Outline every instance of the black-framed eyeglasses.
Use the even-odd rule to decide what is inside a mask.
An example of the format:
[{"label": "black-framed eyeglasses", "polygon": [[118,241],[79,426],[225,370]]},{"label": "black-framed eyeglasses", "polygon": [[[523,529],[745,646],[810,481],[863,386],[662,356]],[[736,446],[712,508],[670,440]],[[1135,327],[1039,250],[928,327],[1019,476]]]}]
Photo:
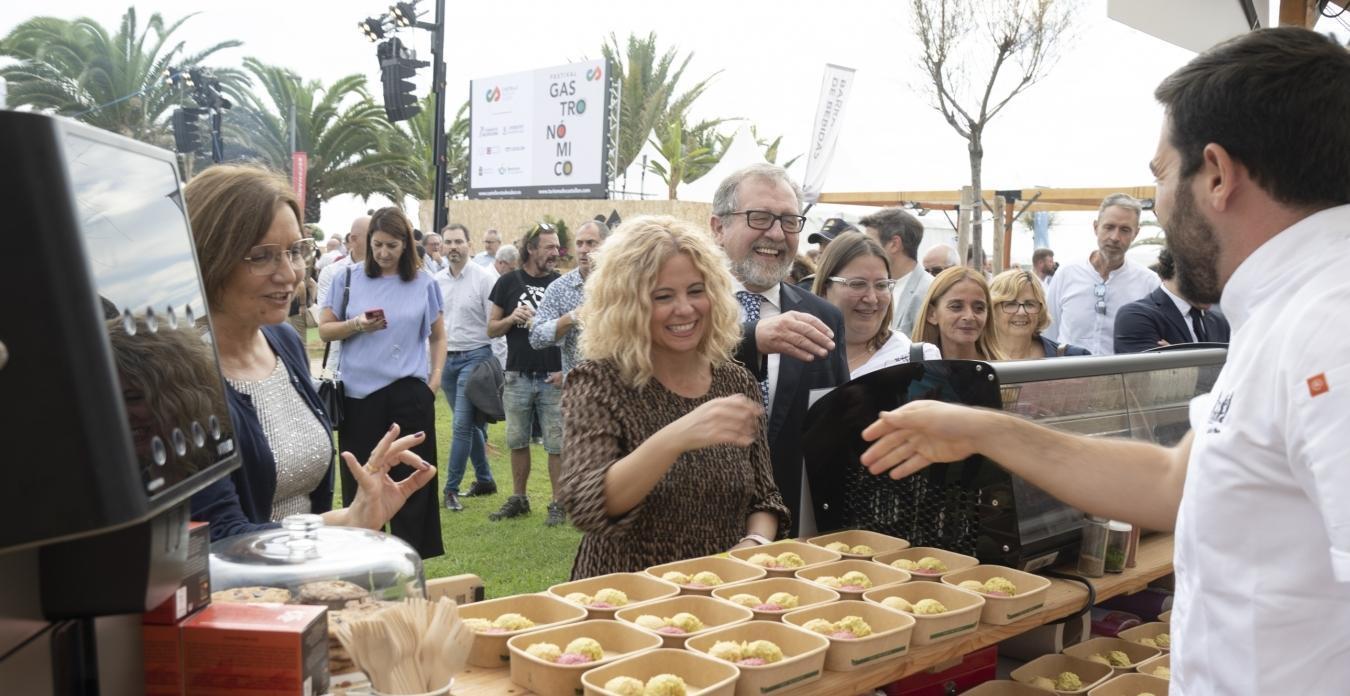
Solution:
[{"label": "black-framed eyeglasses", "polygon": [[759,231],[769,231],[776,220],[779,224],[785,234],[797,234],[804,228],[806,217],[801,215],[791,214],[776,215],[768,211],[758,210],[745,210],[727,213],[726,216],[744,215],[748,226],[752,229]]},{"label": "black-framed eyeglasses", "polygon": [[889,294],[895,287],[896,281],[892,279],[887,279],[872,281],[862,278],[848,278],[836,276],[832,276],[827,279],[834,283],[844,286],[850,293],[860,296],[871,290],[879,294]]},{"label": "black-framed eyeglasses", "polygon": [[1040,313],[1042,309],[1042,304],[1034,300],[1022,301],[1024,302],[1012,301],[1007,301],[999,303],[1000,307],[1005,314],[1014,315],[1020,310],[1024,311],[1029,315],[1036,315]]},{"label": "black-framed eyeglasses", "polygon": [[1105,283],[1097,283],[1094,287],[1094,294],[1096,298],[1096,302],[1095,306],[1097,313],[1104,315],[1107,313],[1107,306],[1105,298],[1107,289]]},{"label": "black-framed eyeglasses", "polygon": [[949,267],[941,266],[931,266],[924,268],[925,272],[933,276],[936,276],[947,269]]},{"label": "black-framed eyeglasses", "polygon": [[265,276],[276,272],[280,265],[281,259],[285,258],[295,272],[304,270],[309,259],[313,257],[316,245],[313,239],[307,239],[296,243],[289,248],[284,249],[278,244],[259,245],[252,248],[247,256],[242,259],[244,264],[253,275]]}]

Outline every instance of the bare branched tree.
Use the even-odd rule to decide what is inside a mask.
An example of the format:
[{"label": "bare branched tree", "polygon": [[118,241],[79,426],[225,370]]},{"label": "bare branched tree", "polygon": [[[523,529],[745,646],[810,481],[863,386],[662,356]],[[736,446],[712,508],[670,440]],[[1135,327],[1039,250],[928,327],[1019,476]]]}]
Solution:
[{"label": "bare branched tree", "polygon": [[[912,0],[913,28],[921,47],[920,65],[930,87],[933,106],[968,144],[971,184],[978,198],[982,189],[983,136],[990,121],[1013,99],[1044,77],[1055,63],[1061,47],[1067,42],[1076,0]],[[973,267],[983,268],[981,215],[975,214],[972,224]]]}]

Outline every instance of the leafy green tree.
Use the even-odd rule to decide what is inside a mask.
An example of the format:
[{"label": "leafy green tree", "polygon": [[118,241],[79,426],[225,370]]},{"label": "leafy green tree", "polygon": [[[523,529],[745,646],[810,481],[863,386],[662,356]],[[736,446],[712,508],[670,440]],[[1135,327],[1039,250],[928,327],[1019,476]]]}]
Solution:
[{"label": "leafy green tree", "polygon": [[734,136],[721,134],[717,128],[729,119],[718,119],[706,120],[692,126],[688,124],[683,112],[675,114],[653,132],[650,142],[661,158],[647,163],[647,170],[655,174],[665,182],[668,188],[668,197],[672,200],[677,199],[677,188],[682,183],[693,182],[711,170],[723,157]]},{"label": "leafy green tree", "polygon": [[[0,70],[0,74],[8,83],[8,99],[12,106],[22,105],[52,111],[122,135],[161,146],[172,146],[172,136],[166,120],[174,107],[184,103],[184,96],[164,81],[167,68],[200,65],[217,52],[242,45],[238,40],[223,41],[199,51],[189,51],[184,41],[174,41],[173,35],[193,14],[168,24],[158,12],[140,27],[134,6],[126,11],[115,34],[90,18],[69,20],[52,17],[34,17],[16,27],[0,41],[0,54],[18,61]],[[239,86],[243,76],[235,69],[216,69],[212,72],[224,85]]]},{"label": "leafy green tree", "polygon": [[[763,156],[766,161],[771,164],[778,164],[779,150],[783,136],[779,135],[771,140],[766,137],[760,137],[755,126],[751,125],[751,133],[756,142],[763,150]],[[786,169],[790,167],[802,156],[798,154],[780,165]]]},{"label": "leafy green tree", "polygon": [[[428,230],[432,224],[436,161],[434,157],[434,102],[431,94],[421,100],[421,110],[418,115],[394,125],[389,143],[390,150],[405,157],[408,165],[393,173],[401,188],[419,201],[419,221],[421,229]],[[454,114],[447,128],[447,168],[453,193],[463,193],[468,185],[469,117],[470,102],[465,101]]]},{"label": "leafy green tree", "polygon": [[688,53],[679,61],[675,47],[658,55],[656,33],[652,32],[643,38],[631,33],[623,47],[614,33],[602,47],[602,53],[616,72],[621,82],[621,95],[617,171],[624,172],[634,162],[652,131],[672,121],[671,115],[687,113],[689,106],[701,96],[716,73],[705,78],[677,96],[676,89],[693,55]]},{"label": "leafy green tree", "polygon": [[366,199],[377,194],[399,203],[411,191],[409,154],[397,151],[389,144],[396,136],[381,107],[373,101],[365,90],[365,77],[351,74],[327,85],[315,80],[305,81],[288,69],[263,63],[254,58],[244,58],[245,69],[261,91],[234,91],[240,103],[226,114],[227,134],[244,150],[266,165],[290,175],[292,168],[291,145],[291,115],[294,111],[296,150],[307,152],[308,160],[305,212],[306,222],[318,222],[321,202],[346,193]]},{"label": "leafy green tree", "polygon": [[719,118],[702,121],[691,127],[687,127],[684,139],[694,149],[703,148],[707,150],[710,157],[707,161],[691,162],[686,168],[684,182],[690,183],[699,179],[719,163],[730,147],[735,137],[735,133],[723,133],[718,129],[722,124],[738,120]]}]

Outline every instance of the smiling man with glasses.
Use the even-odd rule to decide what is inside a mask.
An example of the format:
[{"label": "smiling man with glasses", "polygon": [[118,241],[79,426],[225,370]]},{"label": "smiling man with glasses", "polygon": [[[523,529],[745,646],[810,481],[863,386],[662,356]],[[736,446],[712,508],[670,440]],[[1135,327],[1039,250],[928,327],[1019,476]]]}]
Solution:
[{"label": "smiling man with glasses", "polygon": [[1059,343],[1081,346],[1094,355],[1114,354],[1115,315],[1121,307],[1144,297],[1158,288],[1161,282],[1157,275],[1144,266],[1128,260],[1126,254],[1138,233],[1142,206],[1139,201],[1122,192],[1105,197],[1101,204],[1093,228],[1098,247],[1086,259],[1065,264],[1056,274],[1048,289],[1047,306],[1053,321],[1043,336]]},{"label": "smiling man with glasses", "polygon": [[843,346],[843,318],[839,310],[826,301],[784,281],[798,249],[798,240],[806,219],[801,214],[801,191],[783,168],[763,163],[742,168],[721,182],[714,196],[710,228],[729,258],[738,302],[742,308],[743,338],[736,357],[757,375],[768,412],[768,441],[777,486],[791,511],[791,536],[799,535],[804,504],[804,474],[800,435],[811,389],[834,387],[848,381],[849,373]]}]

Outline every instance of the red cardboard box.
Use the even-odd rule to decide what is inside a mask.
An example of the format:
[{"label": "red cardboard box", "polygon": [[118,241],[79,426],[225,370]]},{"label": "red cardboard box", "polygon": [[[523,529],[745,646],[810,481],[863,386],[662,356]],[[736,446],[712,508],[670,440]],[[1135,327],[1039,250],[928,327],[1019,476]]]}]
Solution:
[{"label": "red cardboard box", "polygon": [[179,627],[175,625],[166,626],[142,624],[142,646],[145,686],[145,695],[150,696],[180,696],[184,693],[182,651]]},{"label": "red cardboard box", "polygon": [[985,682],[996,678],[997,664],[997,645],[993,645],[963,656],[959,664],[939,672],[925,672],[912,675],[884,687],[885,693],[889,696],[944,696],[965,691]]},{"label": "red cardboard box", "polygon": [[181,624],[184,662],[185,693],[189,696],[309,696],[325,693],[329,690],[327,608],[322,606],[282,604],[212,604]]},{"label": "red cardboard box", "polygon": [[189,522],[187,558],[182,579],[174,595],[155,608],[143,614],[142,624],[172,625],[210,603],[209,556],[209,525],[205,522]]}]

